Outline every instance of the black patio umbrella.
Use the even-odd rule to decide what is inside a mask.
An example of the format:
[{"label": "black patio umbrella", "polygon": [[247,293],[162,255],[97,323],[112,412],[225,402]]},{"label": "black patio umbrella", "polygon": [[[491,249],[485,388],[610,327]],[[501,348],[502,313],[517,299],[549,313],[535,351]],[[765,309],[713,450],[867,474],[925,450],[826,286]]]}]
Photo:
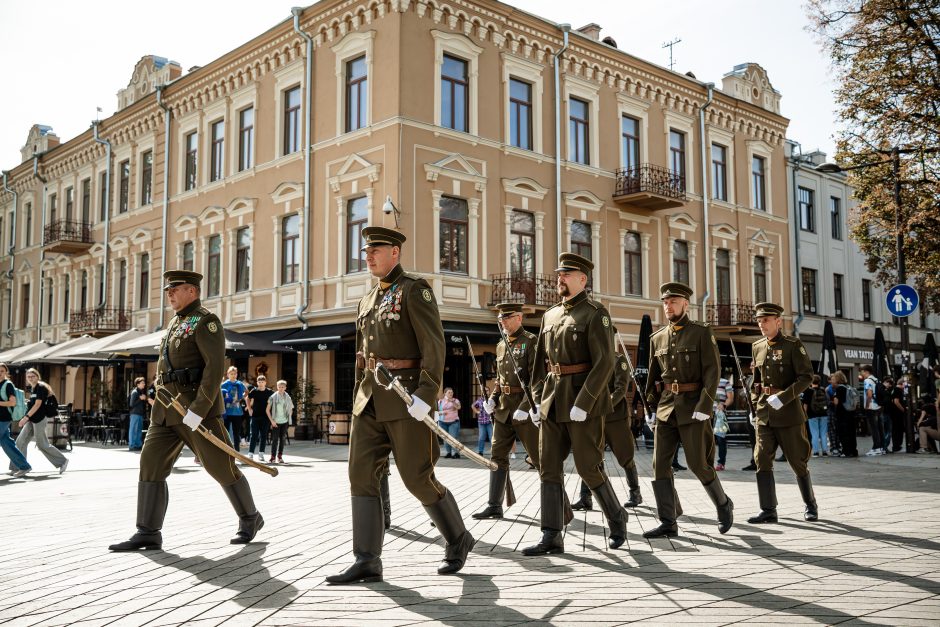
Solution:
[{"label": "black patio umbrella", "polygon": [[883,380],[884,378],[893,374],[889,363],[887,346],[881,328],[877,326],[875,333],[872,365],[874,370],[873,374],[879,380]]},{"label": "black patio umbrella", "polygon": [[827,377],[838,370],[838,366],[836,340],[833,327],[830,320],[825,320],[822,342],[822,353],[819,361],[818,370],[818,374]]},{"label": "black patio umbrella", "polygon": [[940,361],[940,355],[934,338],[933,333],[927,333],[923,349],[923,353],[924,357],[919,366],[920,389],[922,394],[928,393],[933,394],[933,377],[932,370]]},{"label": "black patio umbrella", "polygon": [[[637,379],[640,385],[645,388],[647,378],[649,370],[650,350],[650,338],[653,332],[651,319],[649,315],[644,314],[641,320],[638,341],[637,359],[635,365],[636,369]],[[636,411],[640,401],[634,396],[634,408]]]}]

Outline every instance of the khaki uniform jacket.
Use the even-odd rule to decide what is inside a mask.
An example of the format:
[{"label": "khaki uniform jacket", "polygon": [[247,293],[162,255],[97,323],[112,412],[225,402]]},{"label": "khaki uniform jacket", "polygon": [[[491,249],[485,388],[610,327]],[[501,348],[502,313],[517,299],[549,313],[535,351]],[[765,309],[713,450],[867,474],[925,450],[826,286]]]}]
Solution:
[{"label": "khaki uniform jacket", "polygon": [[522,387],[513,366],[513,361],[507,351],[512,350],[512,356],[526,379],[525,384],[530,385],[530,373],[536,350],[536,335],[520,327],[515,336],[509,338],[510,349],[505,340],[501,340],[497,346],[496,353],[497,386],[490,398],[497,405],[493,416],[497,421],[504,423],[511,422],[513,413],[517,410],[529,412],[530,406],[524,392],[510,393],[504,393],[502,389],[503,384],[517,389]]},{"label": "khaki uniform jacket", "polygon": [[[612,408],[608,386],[615,362],[613,333],[609,313],[599,302],[587,298],[586,292],[582,292],[576,296],[547,310],[543,318],[532,371],[533,395],[540,405],[540,413],[547,417],[554,404],[556,422],[570,422],[570,410],[574,405],[588,413],[588,420],[611,414]],[[574,374],[558,375],[549,371],[546,361],[560,365],[591,364],[590,371]]]},{"label": "khaki uniform jacket", "polygon": [[[653,334],[650,341],[650,367],[646,390],[647,399],[651,407],[656,407],[657,419],[667,422],[670,416],[675,411],[679,426],[696,422],[692,415],[696,411],[711,416],[720,377],[720,358],[715,338],[711,329],[707,324],[691,320],[686,315],[674,325],[669,324]],[[673,383],[698,383],[701,387],[696,391],[674,393],[669,386]]]},{"label": "khaki uniform jacket", "polygon": [[419,360],[419,367],[393,371],[410,393],[419,397],[433,409],[441,386],[445,356],[445,340],[437,303],[429,284],[422,278],[406,274],[398,264],[382,281],[390,286],[384,290],[379,282],[359,302],[356,326],[356,344],[361,354],[357,356],[353,401],[353,415],[360,415],[365,409],[370,399],[374,400],[377,421],[384,422],[413,418],[408,414],[406,406],[394,391],[389,391],[377,383],[374,371],[368,369],[371,360],[400,359]]},{"label": "khaki uniform jacket", "polygon": [[[813,372],[811,361],[801,341],[797,338],[783,335],[781,332],[772,342],[763,337],[752,345],[752,355],[755,375],[752,391],[752,399],[755,403],[757,424],[775,427],[784,427],[802,424],[807,419],[800,396],[811,385]],[[763,389],[767,386],[783,390],[777,393],[779,398],[784,404],[780,410],[774,410],[767,402],[767,397],[773,395]]]},{"label": "khaki uniform jacket", "polygon": [[[226,369],[225,356],[225,339],[223,327],[217,316],[202,306],[198,299],[172,317],[162,342],[157,366],[158,380],[172,395],[180,395],[179,399],[182,405],[204,419],[221,415],[225,411],[220,386]],[[164,407],[159,401],[152,406],[151,421],[155,424],[170,427],[181,424],[183,417],[174,409]],[[202,375],[197,383],[165,382],[168,371],[191,368],[202,369]]]},{"label": "khaki uniform jacket", "polygon": [[605,418],[606,422],[623,421],[632,415],[632,411],[626,398],[626,394],[632,380],[629,374],[629,367],[626,358],[622,355],[618,355],[616,359],[615,365],[609,387],[613,411]]}]

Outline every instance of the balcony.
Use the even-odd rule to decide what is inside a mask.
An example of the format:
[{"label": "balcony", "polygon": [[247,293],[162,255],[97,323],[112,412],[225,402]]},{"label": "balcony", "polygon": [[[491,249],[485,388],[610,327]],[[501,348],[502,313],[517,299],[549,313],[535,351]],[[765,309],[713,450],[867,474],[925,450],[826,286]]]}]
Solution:
[{"label": "balcony", "polygon": [[130,311],[123,309],[100,308],[89,310],[74,310],[70,312],[69,323],[69,335],[75,335],[87,334],[96,337],[101,337],[130,329]]},{"label": "balcony", "polygon": [[741,302],[733,302],[735,303],[717,304],[712,304],[706,305],[706,322],[715,327],[748,327],[757,328],[757,323],[755,316],[754,307],[751,303]]},{"label": "balcony", "polygon": [[616,175],[616,183],[613,198],[615,202],[653,210],[674,208],[682,206],[687,202],[684,177],[666,168],[649,164],[643,164],[632,168],[618,169]]},{"label": "balcony", "polygon": [[543,309],[553,306],[560,300],[556,290],[556,279],[554,275],[544,275],[538,274],[532,275],[524,274],[508,273],[504,274],[491,275],[492,291],[488,306],[493,307],[500,303],[519,303],[531,306],[537,309]]},{"label": "balcony", "polygon": [[84,252],[92,246],[91,225],[85,222],[70,220],[58,220],[52,222],[44,227],[43,238],[43,246],[50,252],[55,252],[71,254]]}]

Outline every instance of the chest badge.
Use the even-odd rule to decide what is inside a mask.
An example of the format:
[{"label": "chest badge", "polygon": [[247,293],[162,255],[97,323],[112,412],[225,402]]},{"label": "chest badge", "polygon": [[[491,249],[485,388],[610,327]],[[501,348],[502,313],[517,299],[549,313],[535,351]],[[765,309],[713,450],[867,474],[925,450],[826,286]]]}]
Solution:
[{"label": "chest badge", "polygon": [[218,325],[213,321],[207,324],[207,328],[210,333],[216,333],[218,329]]},{"label": "chest badge", "polygon": [[608,317],[603,315],[602,319],[602,323],[605,328],[610,326],[610,321]]},{"label": "chest badge", "polygon": [[425,301],[429,303],[432,302],[433,298],[432,294],[430,289],[426,288],[422,290],[422,296]]}]

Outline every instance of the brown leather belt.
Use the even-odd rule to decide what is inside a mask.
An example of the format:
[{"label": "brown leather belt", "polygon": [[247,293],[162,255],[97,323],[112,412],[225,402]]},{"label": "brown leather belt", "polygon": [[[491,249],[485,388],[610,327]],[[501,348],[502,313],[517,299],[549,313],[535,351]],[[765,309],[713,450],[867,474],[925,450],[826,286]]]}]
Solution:
[{"label": "brown leather belt", "polygon": [[546,360],[546,366],[548,371],[558,376],[576,374],[589,371],[592,367],[592,363],[588,362],[585,362],[573,364],[553,364]]},{"label": "brown leather belt", "polygon": [[523,387],[516,387],[508,385],[500,385],[503,394],[519,394],[524,392]]},{"label": "brown leather belt", "polygon": [[419,368],[421,363],[419,359],[396,359],[375,357],[365,358],[361,353],[357,353],[356,358],[356,367],[360,369],[374,371],[377,363],[381,363],[390,371]]},{"label": "brown leather belt", "polygon": [[785,390],[770,386],[762,386],[762,392],[770,395],[777,394]]},{"label": "brown leather belt", "polygon": [[676,382],[668,383],[664,382],[666,388],[674,394],[685,392],[693,392],[698,391],[702,387],[700,383],[680,383]]}]

